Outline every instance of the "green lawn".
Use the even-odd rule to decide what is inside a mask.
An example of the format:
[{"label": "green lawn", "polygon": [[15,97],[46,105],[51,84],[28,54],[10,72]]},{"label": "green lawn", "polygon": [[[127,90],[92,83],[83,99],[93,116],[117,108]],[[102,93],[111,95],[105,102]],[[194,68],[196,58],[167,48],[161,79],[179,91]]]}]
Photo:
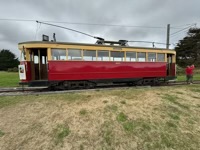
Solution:
[{"label": "green lawn", "polygon": [[[177,81],[186,81],[186,76],[184,75],[181,75],[177,76]],[[200,80],[200,75],[198,74],[197,74],[193,76],[193,80],[195,81],[196,80]]]},{"label": "green lawn", "polygon": [[19,86],[18,81],[19,83],[19,77],[18,72],[8,72],[0,71],[0,87],[15,87]]}]

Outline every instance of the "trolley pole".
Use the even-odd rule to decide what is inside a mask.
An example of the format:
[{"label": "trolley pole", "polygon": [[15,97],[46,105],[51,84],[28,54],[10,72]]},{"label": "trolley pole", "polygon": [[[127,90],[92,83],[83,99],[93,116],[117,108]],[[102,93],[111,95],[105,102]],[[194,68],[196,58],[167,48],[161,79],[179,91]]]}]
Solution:
[{"label": "trolley pole", "polygon": [[169,49],[169,45],[170,35],[170,24],[168,24],[167,27],[167,38],[166,45],[166,49]]}]

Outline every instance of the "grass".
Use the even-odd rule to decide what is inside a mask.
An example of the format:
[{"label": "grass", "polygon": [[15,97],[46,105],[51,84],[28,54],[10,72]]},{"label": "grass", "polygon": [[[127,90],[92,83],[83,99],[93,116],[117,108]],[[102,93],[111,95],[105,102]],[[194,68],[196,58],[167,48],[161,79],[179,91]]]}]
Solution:
[{"label": "grass", "polygon": [[200,85],[177,86],[168,87],[141,89],[130,88],[128,89],[107,91],[107,89],[103,91],[95,91],[76,93],[55,94],[49,95],[12,96],[0,97],[0,130],[0,145],[0,149],[4,150],[9,149],[71,149],[136,149],[147,150],[164,149],[175,149],[179,150],[190,149],[198,149],[200,145],[199,141],[200,137],[199,127],[200,121],[200,109],[199,93]]},{"label": "grass", "polygon": [[177,126],[175,122],[173,121],[167,121],[166,124],[167,128],[166,126],[166,129],[171,128],[177,128]]},{"label": "grass", "polygon": [[118,108],[118,106],[114,105],[108,105],[105,107],[105,111],[109,111],[107,112],[112,111],[113,112],[117,112]]},{"label": "grass", "polygon": [[120,101],[121,104],[126,104],[126,101],[122,100],[124,101]]},{"label": "grass", "polygon": [[176,114],[170,113],[168,114],[172,119],[176,120],[180,120],[180,116]]},{"label": "grass", "polygon": [[177,106],[178,106],[185,109],[189,109],[189,106],[181,103],[179,102],[180,98],[179,100],[178,97],[172,95],[166,94],[165,94],[163,98],[164,99],[176,105]]},{"label": "grass", "polygon": [[112,122],[110,121],[105,121],[101,127],[102,129],[102,133],[101,134],[103,135],[101,135],[103,138],[102,145],[104,145],[105,149],[112,149],[111,145],[112,147],[114,137],[112,129]]},{"label": "grass", "polygon": [[127,116],[122,112],[120,112],[117,116],[117,121],[121,122],[125,122],[127,120]]},{"label": "grass", "polygon": [[133,123],[134,122],[129,121],[127,123],[126,121],[123,125],[124,130],[128,132],[132,132],[133,131],[135,127]]},{"label": "grass", "polygon": [[195,92],[200,93],[200,89],[192,88],[194,89],[190,89]]},{"label": "grass", "polygon": [[0,97],[0,108],[1,108],[14,105],[24,101],[25,100],[24,96],[22,99],[20,96],[15,96],[17,97],[14,96],[12,97]]},{"label": "grass", "polygon": [[[186,75],[178,75],[177,77],[177,81],[186,81]],[[194,74],[193,78],[194,82],[196,80],[200,80],[200,75],[196,74]]]},{"label": "grass", "polygon": [[18,82],[19,84],[19,77],[18,72],[8,72],[0,71],[0,87],[15,87],[19,86]]},{"label": "grass", "polygon": [[81,109],[79,113],[81,114],[79,115],[86,115],[87,114],[87,110],[85,109]]},{"label": "grass", "polygon": [[40,102],[44,101],[47,102],[52,103],[52,101],[56,102],[53,100],[63,101],[67,103],[77,103],[85,101],[92,99],[92,97],[90,98],[89,99],[87,95],[83,95],[79,93],[69,93],[65,94],[61,94],[57,95],[58,94],[52,95],[38,95],[20,96],[10,96],[0,97],[0,108],[7,107],[27,102],[29,103],[36,102]]},{"label": "grass", "polygon": [[137,120],[129,120],[122,124],[123,127],[125,131],[128,131],[126,132],[130,134],[131,133],[132,133],[136,135],[138,134],[138,136],[140,136],[142,132],[147,132],[151,130],[151,126],[152,126],[149,122],[144,120],[139,119]]},{"label": "grass", "polygon": [[56,145],[61,144],[63,144],[64,138],[68,136],[70,134],[70,130],[68,126],[64,124],[61,124],[57,125],[57,126],[54,130],[55,143]]},{"label": "grass", "polygon": [[4,132],[0,130],[0,137],[2,137],[5,133]]}]

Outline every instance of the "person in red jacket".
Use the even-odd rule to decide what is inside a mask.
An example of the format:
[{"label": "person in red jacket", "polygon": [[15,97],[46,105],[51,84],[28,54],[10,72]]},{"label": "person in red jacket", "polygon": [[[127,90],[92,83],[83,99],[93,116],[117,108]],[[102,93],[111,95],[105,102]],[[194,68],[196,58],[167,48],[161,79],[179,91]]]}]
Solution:
[{"label": "person in red jacket", "polygon": [[186,70],[185,68],[186,77],[186,81],[189,85],[189,83],[192,84],[193,82],[193,71],[195,67],[193,66],[195,65],[190,65],[192,66],[187,66]]},{"label": "person in red jacket", "polygon": [[190,69],[191,67],[191,83],[193,83],[193,70],[195,69],[194,65],[191,65]]}]

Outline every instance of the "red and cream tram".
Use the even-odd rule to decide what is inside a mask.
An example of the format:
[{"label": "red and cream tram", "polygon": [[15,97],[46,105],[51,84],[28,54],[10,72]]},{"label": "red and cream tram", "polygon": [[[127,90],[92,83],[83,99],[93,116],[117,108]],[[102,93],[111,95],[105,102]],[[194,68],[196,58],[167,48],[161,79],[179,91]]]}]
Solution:
[{"label": "red and cream tram", "polygon": [[18,45],[21,52],[21,59],[19,67],[20,81],[20,85],[39,86],[45,86],[69,89],[75,87],[93,87],[99,83],[125,83],[137,85],[150,84],[156,84],[160,82],[165,82],[172,79],[175,79],[176,73],[175,67],[176,63],[176,52],[170,49],[150,48],[126,46],[115,45],[117,42],[107,45],[91,44],[60,42],[38,41],[22,42]]}]

